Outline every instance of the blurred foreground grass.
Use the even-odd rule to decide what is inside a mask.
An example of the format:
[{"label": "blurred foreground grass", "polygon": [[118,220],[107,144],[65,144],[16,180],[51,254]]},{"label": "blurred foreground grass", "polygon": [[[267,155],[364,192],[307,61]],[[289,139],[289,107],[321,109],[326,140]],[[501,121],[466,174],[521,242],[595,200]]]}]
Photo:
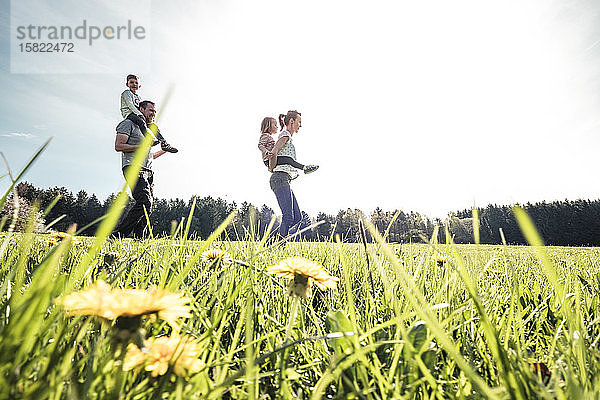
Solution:
[{"label": "blurred foreground grass", "polygon": [[[379,399],[402,398],[590,398],[598,396],[600,317],[597,307],[600,284],[600,248],[544,248],[559,280],[553,281],[540,260],[537,248],[511,246],[370,244],[366,247],[356,244],[294,242],[268,248],[268,242],[257,240],[198,242],[179,237],[136,241],[127,239],[104,244],[93,254],[94,238],[13,233],[2,235],[0,325],[0,391],[2,398],[68,399],[97,398],[151,399],[228,398],[358,398]],[[155,286],[189,297],[192,317],[184,319],[179,334],[192,337],[198,345],[199,370],[187,376],[175,373],[172,360],[166,373],[156,376],[141,368],[125,371],[115,343],[115,326],[92,316],[67,316],[54,299],[89,286],[101,278],[114,288],[148,289]],[[292,256],[301,256],[322,265],[327,272],[340,279],[335,289],[323,291],[315,287],[309,299],[294,300],[287,295],[287,280],[266,273],[266,268]],[[140,322],[145,338],[172,336],[173,327],[160,319],[148,318]],[[205,250],[217,248],[229,253],[233,260],[202,256]],[[294,302],[299,301],[299,311],[290,319]]]}]

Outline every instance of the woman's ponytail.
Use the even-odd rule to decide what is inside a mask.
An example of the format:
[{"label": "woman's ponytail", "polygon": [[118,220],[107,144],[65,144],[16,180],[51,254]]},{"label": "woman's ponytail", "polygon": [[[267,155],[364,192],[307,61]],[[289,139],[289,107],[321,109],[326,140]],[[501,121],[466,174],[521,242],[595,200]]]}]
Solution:
[{"label": "woman's ponytail", "polygon": [[283,131],[286,125],[285,120],[286,115],[284,114],[279,114],[279,123],[282,131]]}]

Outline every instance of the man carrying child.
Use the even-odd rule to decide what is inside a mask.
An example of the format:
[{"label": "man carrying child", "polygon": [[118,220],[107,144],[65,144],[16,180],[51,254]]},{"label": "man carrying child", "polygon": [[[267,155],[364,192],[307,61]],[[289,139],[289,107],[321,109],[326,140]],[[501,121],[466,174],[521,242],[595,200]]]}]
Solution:
[{"label": "man carrying child", "polygon": [[177,153],[178,149],[169,145],[163,136],[158,131],[156,134],[146,128],[147,126],[139,109],[140,101],[140,97],[137,93],[139,86],[138,79],[136,75],[131,74],[126,77],[126,86],[129,88],[122,92],[120,99],[120,110],[123,118],[129,119],[138,126],[144,135],[148,134],[153,135],[155,140],[154,144],[161,143],[161,149],[167,152]]},{"label": "man carrying child", "polygon": [[[144,238],[147,227],[144,209],[150,215],[153,199],[153,181],[152,160],[166,153],[164,149],[154,152],[149,149],[143,162],[136,183],[128,182],[135,203],[113,233],[114,236]],[[118,124],[116,128],[115,151],[121,152],[121,162],[123,174],[126,175],[127,168],[132,164],[135,152],[144,140],[144,134],[138,125],[126,118]],[[139,105],[139,109],[146,125],[151,123],[156,113],[155,104],[150,101],[142,101]],[[157,137],[161,133],[156,129]]]}]

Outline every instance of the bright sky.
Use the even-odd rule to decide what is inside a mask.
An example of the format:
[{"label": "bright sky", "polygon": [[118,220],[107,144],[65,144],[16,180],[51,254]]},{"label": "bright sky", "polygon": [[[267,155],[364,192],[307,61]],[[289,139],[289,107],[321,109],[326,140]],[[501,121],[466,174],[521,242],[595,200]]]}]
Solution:
[{"label": "bright sky", "polygon": [[[320,164],[320,169],[291,183],[301,208],[314,217],[319,210],[331,213],[347,208],[417,211],[431,217],[444,217],[448,212],[473,206],[599,197],[598,154],[600,147],[600,3],[590,0],[485,1],[481,0],[382,1],[180,0],[151,2],[151,70],[140,74],[141,98],[155,100],[162,113],[159,123],[163,135],[181,151],[154,161],[156,197],[188,199],[192,195],[220,197],[239,203],[245,201],[279,210],[257,147],[261,118],[296,109],[302,113],[302,129],[294,138],[299,162]],[[41,187],[64,186],[75,192],[82,189],[104,198],[122,185],[119,156],[114,150],[114,128],[120,120],[118,101],[127,73],[136,73],[124,59],[120,74],[11,74],[9,61],[10,9],[8,0],[1,0],[0,33],[0,147],[14,170],[19,169],[47,137],[54,136],[52,143],[25,179]],[[174,88],[167,104],[163,103],[170,86]]]}]

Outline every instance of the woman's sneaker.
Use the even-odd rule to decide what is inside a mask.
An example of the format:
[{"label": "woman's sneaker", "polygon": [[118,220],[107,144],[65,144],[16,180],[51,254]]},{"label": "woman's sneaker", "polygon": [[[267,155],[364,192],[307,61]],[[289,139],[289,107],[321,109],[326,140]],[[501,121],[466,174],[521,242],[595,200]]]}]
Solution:
[{"label": "woman's sneaker", "polygon": [[306,165],[304,168],[304,172],[305,174],[309,174],[314,172],[320,167],[317,165]]}]

